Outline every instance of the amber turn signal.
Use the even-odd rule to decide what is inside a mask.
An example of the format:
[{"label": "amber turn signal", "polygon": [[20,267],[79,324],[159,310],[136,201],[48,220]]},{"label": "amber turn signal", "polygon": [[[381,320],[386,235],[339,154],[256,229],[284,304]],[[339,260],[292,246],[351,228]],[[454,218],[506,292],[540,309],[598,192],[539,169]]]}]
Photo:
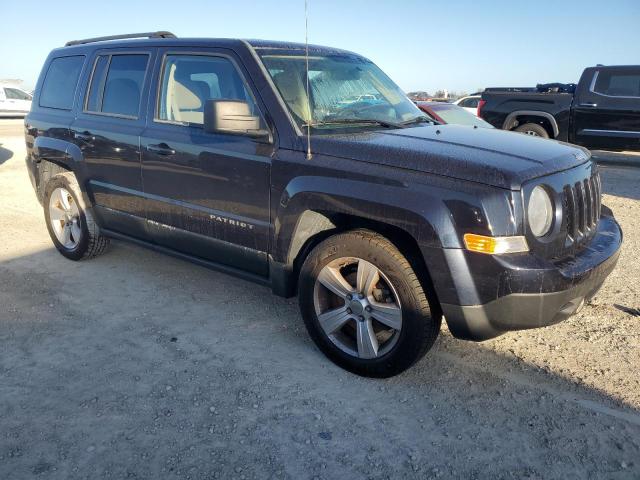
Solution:
[{"label": "amber turn signal", "polygon": [[493,237],[467,233],[464,237],[465,246],[468,250],[481,253],[490,254],[520,253],[530,251],[525,237],[521,236],[497,237]]}]

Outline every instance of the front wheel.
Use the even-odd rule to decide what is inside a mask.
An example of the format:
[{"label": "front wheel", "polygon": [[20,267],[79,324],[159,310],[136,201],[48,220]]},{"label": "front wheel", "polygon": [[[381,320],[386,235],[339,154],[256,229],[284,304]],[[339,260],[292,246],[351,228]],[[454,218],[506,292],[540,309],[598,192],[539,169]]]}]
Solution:
[{"label": "front wheel", "polygon": [[301,268],[299,287],[300,308],[309,334],[323,353],[339,366],[360,375],[372,377],[389,377],[404,371],[425,355],[434,343],[440,329],[441,313],[431,308],[425,291],[409,262],[389,240],[370,231],[358,230],[336,235],[320,243],[309,255]]}]

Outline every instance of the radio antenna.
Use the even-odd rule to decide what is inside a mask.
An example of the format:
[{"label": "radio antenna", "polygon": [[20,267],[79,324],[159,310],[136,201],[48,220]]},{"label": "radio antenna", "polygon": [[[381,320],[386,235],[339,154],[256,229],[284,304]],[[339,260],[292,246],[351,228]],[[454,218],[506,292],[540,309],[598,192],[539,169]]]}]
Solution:
[{"label": "radio antenna", "polygon": [[306,160],[312,160],[310,128],[313,121],[310,99],[309,76],[309,55],[308,32],[308,0],[305,0],[305,62],[306,84],[306,92],[308,113],[307,126],[307,147]]}]

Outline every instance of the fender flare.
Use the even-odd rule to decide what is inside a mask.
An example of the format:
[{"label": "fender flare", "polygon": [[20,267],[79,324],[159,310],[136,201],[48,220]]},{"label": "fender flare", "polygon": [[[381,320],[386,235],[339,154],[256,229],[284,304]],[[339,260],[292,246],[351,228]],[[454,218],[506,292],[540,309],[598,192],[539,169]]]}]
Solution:
[{"label": "fender flare", "polygon": [[511,127],[515,121],[518,116],[535,116],[544,118],[549,121],[552,127],[553,131],[553,138],[557,138],[559,134],[559,128],[556,120],[554,116],[548,112],[533,110],[519,110],[512,112],[508,115],[503,123],[502,130],[511,130]]},{"label": "fender flare", "polygon": [[32,155],[36,163],[44,159],[52,162],[61,164],[71,170],[75,170],[76,164],[83,161],[83,157],[82,152],[78,146],[70,142],[54,138],[38,136],[34,141]]},{"label": "fender flare", "polygon": [[[55,138],[39,136],[35,138],[31,155],[34,162],[38,164],[44,161],[63,168],[74,174],[80,186],[82,198],[80,200],[84,203],[83,208],[92,208],[93,202],[83,186],[83,180],[86,174],[84,158],[82,151],[78,146],[70,142]],[[41,185],[41,180],[39,177],[37,181],[38,187],[38,195],[42,195],[44,185]]]},{"label": "fender flare", "polygon": [[[323,231],[335,229],[332,217],[343,215],[388,225],[410,235],[419,246],[434,247],[459,247],[457,240],[452,237],[441,238],[438,232],[454,231],[451,218],[446,212],[447,208],[443,203],[439,209],[435,195],[432,202],[428,202],[424,195],[407,189],[405,185],[394,182],[375,185],[375,193],[372,197],[372,184],[352,179],[332,179],[327,183],[327,178],[306,176],[293,179],[287,186],[278,202],[276,213],[272,255],[274,261],[289,265],[293,262],[308,239]],[[406,205],[414,205],[419,207],[413,210],[407,209]]]}]

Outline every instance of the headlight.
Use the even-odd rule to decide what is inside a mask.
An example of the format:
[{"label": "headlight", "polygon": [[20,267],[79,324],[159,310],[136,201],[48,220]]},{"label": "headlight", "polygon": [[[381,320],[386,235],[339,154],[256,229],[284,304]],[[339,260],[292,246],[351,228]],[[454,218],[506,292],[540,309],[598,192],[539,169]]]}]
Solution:
[{"label": "headlight", "polygon": [[550,197],[546,190],[540,186],[536,186],[532,191],[530,197],[527,211],[529,227],[532,233],[537,237],[541,237],[547,234],[551,228],[553,221],[553,205]]}]

